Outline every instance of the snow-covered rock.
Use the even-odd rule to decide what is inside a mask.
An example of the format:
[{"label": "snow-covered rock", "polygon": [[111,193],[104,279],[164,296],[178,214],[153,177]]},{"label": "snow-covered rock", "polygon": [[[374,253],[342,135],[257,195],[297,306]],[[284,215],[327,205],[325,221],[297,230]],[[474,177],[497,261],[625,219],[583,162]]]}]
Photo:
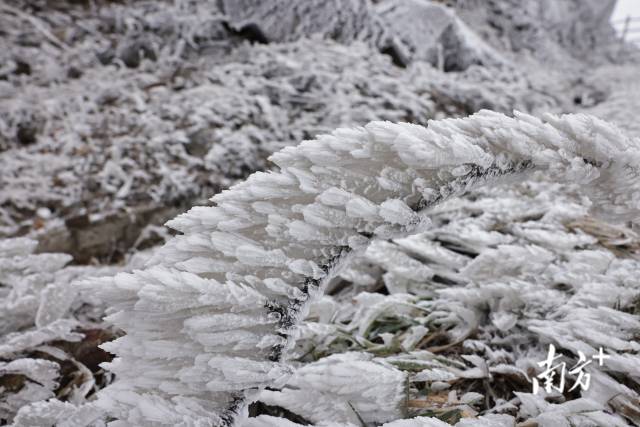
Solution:
[{"label": "snow-covered rock", "polygon": [[496,50],[486,43],[456,15],[455,11],[439,3],[426,0],[394,0],[381,2],[376,9],[382,19],[394,46],[405,65],[413,61],[425,61],[445,71],[463,71],[473,64],[482,65],[501,66],[507,63]]}]

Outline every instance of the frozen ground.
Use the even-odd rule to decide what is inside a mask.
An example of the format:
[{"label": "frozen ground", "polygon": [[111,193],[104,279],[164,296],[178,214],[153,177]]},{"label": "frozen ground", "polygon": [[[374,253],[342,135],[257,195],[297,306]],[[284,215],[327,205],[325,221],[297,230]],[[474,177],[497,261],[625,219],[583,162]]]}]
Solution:
[{"label": "frozen ground", "polygon": [[[105,306],[94,294],[69,285],[73,280],[142,267],[146,252],[136,252],[170,237],[158,224],[267,165],[268,154],[341,126],[359,126],[376,119],[427,125],[429,119],[464,116],[486,108],[510,114],[515,109],[535,114],[585,111],[617,124],[630,135],[640,136],[638,66],[631,55],[622,55],[607,18],[612,1],[448,1],[309,1],[292,8],[285,2],[83,2],[9,1],[0,5],[0,211],[0,236],[36,239],[0,240],[0,294],[3,311],[0,323],[0,418],[9,422],[22,407],[17,425],[82,425],[103,423],[103,414],[93,406],[96,392],[112,381],[114,376],[97,365],[112,358],[95,346],[122,333],[103,321]],[[294,422],[380,425],[400,418],[433,417],[452,423],[482,415],[487,425],[626,425],[639,422],[637,357],[638,299],[638,237],[628,224],[614,224],[592,216],[578,186],[548,183],[537,175],[529,182],[477,191],[445,203],[432,212],[433,228],[420,235],[376,242],[329,284],[328,294],[313,304],[289,360],[297,370],[288,384],[262,392],[250,407],[251,426],[283,425],[282,415]],[[602,346],[618,356],[603,374],[593,370],[592,391],[532,396],[530,380],[549,343],[554,343],[572,365],[578,349],[590,355]],[[180,413],[147,414],[140,403],[135,425],[188,422]],[[200,274],[214,267],[205,257],[194,256],[179,268]],[[119,262],[110,266],[63,267],[72,260],[82,263]],[[163,369],[150,364],[144,378]],[[162,345],[147,350],[162,359]],[[424,419],[408,426],[440,425]],[[212,329],[193,321],[184,327]],[[129,320],[111,319],[127,330]],[[192,396],[194,391],[178,390],[177,395]],[[204,334],[195,341],[220,339]]]}]

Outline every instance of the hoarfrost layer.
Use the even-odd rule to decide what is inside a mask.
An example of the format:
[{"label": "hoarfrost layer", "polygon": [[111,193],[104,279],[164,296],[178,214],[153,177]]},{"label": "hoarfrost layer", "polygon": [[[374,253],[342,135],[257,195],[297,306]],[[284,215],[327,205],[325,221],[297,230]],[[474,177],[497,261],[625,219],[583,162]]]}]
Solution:
[{"label": "hoarfrost layer", "polygon": [[[246,400],[255,398],[257,388],[284,386],[293,370],[287,359],[311,300],[317,298],[345,261],[362,251],[386,250],[382,241],[369,245],[370,239],[387,239],[422,231],[430,226],[426,209],[455,194],[500,177],[544,170],[548,179],[579,183],[590,195],[595,205],[614,218],[636,218],[639,206],[637,159],[640,152],[638,141],[624,136],[619,130],[595,118],[581,115],[545,116],[545,122],[520,113],[513,119],[497,113],[483,112],[467,119],[432,121],[426,129],[416,125],[375,122],[363,128],[342,129],[271,156],[279,171],[253,174],[248,180],[212,198],[217,207],[198,207],[168,223],[183,234],[172,239],[150,262],[148,269],[132,274],[120,274],[87,286],[110,303],[108,319],[127,334],[104,347],[119,356],[107,366],[120,379],[103,391],[98,403],[119,418],[136,425],[190,423],[229,424],[244,411]],[[508,246],[499,246],[495,254],[490,250],[461,270],[481,281],[490,272],[482,265],[509,253],[513,260],[505,264],[518,273],[517,263],[527,259],[550,260],[548,250],[525,247],[510,251]],[[611,351],[638,351],[627,343],[638,320],[623,312],[609,319],[622,334],[617,341],[599,342],[612,345]],[[594,242],[579,235],[555,242],[559,250]],[[520,233],[542,243],[551,236],[548,231],[523,229]],[[381,259],[399,259],[395,266],[383,265],[390,273],[402,276],[402,253]],[[555,338],[544,320],[530,327],[544,337]],[[465,325],[459,325],[448,332],[460,340],[465,337]],[[497,311],[496,324],[508,329],[512,322]],[[623,373],[630,367],[624,354],[616,364]],[[477,355],[471,360],[480,371],[485,362]],[[444,321],[452,315],[436,310],[433,315]],[[592,349],[564,344],[566,350]],[[580,317],[584,307],[566,315]],[[461,295],[455,295],[458,304],[465,304]],[[630,388],[618,389],[634,396]],[[614,381],[603,376],[604,385]],[[476,293],[467,303],[478,300]]]},{"label": "hoarfrost layer", "polygon": [[[204,3],[187,2],[103,3],[90,7],[60,1],[42,8],[16,0],[1,6],[0,18],[9,46],[0,53],[4,65],[0,70],[0,214],[0,236],[15,236],[30,232],[47,251],[72,253],[77,260],[87,254],[110,258],[108,238],[90,247],[73,247],[72,240],[85,238],[74,230],[84,221],[114,221],[123,229],[132,223],[159,223],[265,165],[265,158],[276,150],[341,126],[363,125],[372,120],[407,121],[425,125],[428,119],[471,114],[483,108],[509,113],[513,108],[532,113],[575,110],[574,99],[599,100],[607,94],[583,79],[571,77],[585,72],[586,63],[609,63],[613,32],[605,19],[612,2],[534,2],[525,8],[506,2],[455,2],[453,9],[431,2],[369,2],[364,0],[310,1],[293,8],[283,1]],[[119,251],[126,251],[136,240],[119,228]],[[261,36],[274,43],[249,47],[242,42]],[[554,11],[563,17],[560,26]],[[426,24],[432,32],[421,31]]]}]

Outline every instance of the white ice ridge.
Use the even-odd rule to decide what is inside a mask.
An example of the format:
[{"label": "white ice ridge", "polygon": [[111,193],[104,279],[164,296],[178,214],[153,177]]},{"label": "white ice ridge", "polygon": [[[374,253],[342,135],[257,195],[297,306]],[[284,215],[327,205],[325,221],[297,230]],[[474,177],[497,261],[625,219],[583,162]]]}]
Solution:
[{"label": "white ice ridge", "polygon": [[292,371],[286,360],[310,300],[322,294],[325,284],[350,252],[365,250],[371,240],[409,234],[428,228],[428,208],[450,196],[500,177],[542,169],[550,179],[581,183],[594,202],[615,217],[635,218],[640,207],[640,140],[627,137],[610,124],[586,115],[544,116],[543,120],[516,112],[514,118],[486,110],[467,118],[430,121],[427,127],[403,123],[373,122],[363,127],[339,130],[282,150],[270,158],[279,170],[254,174],[245,181],[213,197],[216,207],[196,207],[167,224],[182,233],[164,246],[145,269],[86,284],[112,307],[108,319],[127,334],[103,346],[118,357],[106,367],[116,374],[117,381],[100,393],[98,404],[120,421],[119,426],[181,425],[186,426],[227,426],[244,416],[246,405],[260,388],[284,385]]}]

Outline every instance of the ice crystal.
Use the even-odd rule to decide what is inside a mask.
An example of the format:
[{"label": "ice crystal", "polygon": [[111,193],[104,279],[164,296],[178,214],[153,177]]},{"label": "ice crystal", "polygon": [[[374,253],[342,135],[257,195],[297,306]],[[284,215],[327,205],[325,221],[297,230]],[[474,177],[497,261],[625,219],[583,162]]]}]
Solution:
[{"label": "ice crystal", "polygon": [[[174,238],[152,258],[147,269],[132,274],[124,273],[87,285],[111,305],[108,319],[127,334],[104,347],[119,356],[107,366],[119,379],[101,393],[101,401],[112,415],[137,425],[189,423],[228,424],[242,412],[247,401],[255,397],[255,389],[285,385],[293,371],[287,356],[294,345],[298,325],[307,313],[310,301],[314,301],[350,253],[367,253],[375,259],[375,250],[389,251],[381,241],[367,248],[369,239],[399,237],[429,229],[428,209],[451,196],[502,177],[541,171],[550,179],[578,183],[600,206],[610,206],[616,216],[637,214],[636,188],[638,143],[603,121],[583,115],[546,116],[544,121],[519,113],[513,118],[486,111],[465,119],[434,120],[427,126],[374,122],[361,128],[339,130],[276,153],[271,158],[279,170],[251,175],[247,180],[213,197],[216,206],[195,208],[168,223],[183,234]],[[510,295],[509,285],[491,282],[482,293],[472,288],[439,290],[440,298],[428,306],[435,325],[448,325],[455,342],[462,342],[479,325],[481,308],[499,295]],[[536,273],[550,259],[551,251],[531,246],[512,253],[503,276]],[[619,337],[593,335],[591,345],[619,348],[635,326],[633,318],[621,313],[617,316],[605,316]],[[576,331],[569,323],[583,312],[606,309],[578,307],[550,329],[542,319],[529,321],[545,340],[558,340],[557,327],[566,323],[565,332]],[[488,252],[460,270],[461,275],[482,280],[483,263],[491,263],[509,246],[498,246],[495,254]],[[487,363],[479,356],[467,357],[470,367],[453,371],[460,378],[482,378],[489,374]],[[593,243],[593,237],[559,236],[551,248],[555,251]],[[402,265],[410,262],[398,252],[396,265],[381,265],[391,274],[416,281],[415,268],[403,269]],[[513,232],[540,245],[550,241],[541,228]],[[499,304],[515,311],[524,292],[520,291]],[[539,284],[538,301],[544,306],[561,302],[547,297]],[[495,323],[503,329],[513,327],[513,319],[496,316]],[[198,274],[189,270],[189,259],[210,259],[199,264]],[[439,257],[455,264],[456,257],[440,251]],[[489,244],[501,243],[485,231]],[[430,270],[423,272],[425,278],[434,277]]]}]

